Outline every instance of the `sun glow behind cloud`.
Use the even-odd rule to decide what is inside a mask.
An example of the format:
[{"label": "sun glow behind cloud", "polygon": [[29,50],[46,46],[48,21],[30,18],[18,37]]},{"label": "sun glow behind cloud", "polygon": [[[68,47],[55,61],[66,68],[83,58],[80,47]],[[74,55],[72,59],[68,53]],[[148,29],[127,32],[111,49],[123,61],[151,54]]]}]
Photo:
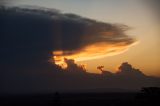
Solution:
[{"label": "sun glow behind cloud", "polygon": [[116,44],[100,43],[94,44],[87,46],[84,48],[80,50],[79,51],[72,54],[68,54],[67,51],[57,50],[59,51],[53,51],[53,56],[54,54],[53,58],[55,63],[56,64],[62,67],[62,68],[66,68],[67,66],[64,59],[66,58],[69,59],[74,59],[76,63],[77,62],[87,60],[97,59],[102,58],[109,56],[111,56],[123,53],[127,51],[129,47],[130,47],[138,43],[139,42],[136,42],[130,45],[126,45],[126,44],[122,42],[120,43],[119,43],[115,45]]}]

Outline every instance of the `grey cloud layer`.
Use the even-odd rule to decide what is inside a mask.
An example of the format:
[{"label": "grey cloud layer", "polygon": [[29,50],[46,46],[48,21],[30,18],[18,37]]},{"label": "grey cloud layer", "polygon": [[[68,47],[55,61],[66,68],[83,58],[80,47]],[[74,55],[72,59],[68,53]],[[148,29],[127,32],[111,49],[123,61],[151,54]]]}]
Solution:
[{"label": "grey cloud layer", "polygon": [[[136,41],[135,40],[124,33],[128,28],[126,25],[118,25],[107,23],[101,22],[94,20],[86,18],[73,14],[69,14],[61,13],[58,11],[54,9],[39,8],[33,9],[35,8],[22,8],[18,7],[6,8],[2,7],[4,8],[1,8],[2,13],[5,12],[9,16],[10,14],[12,18],[18,18],[13,21],[16,21],[22,23],[22,27],[26,27],[27,29],[28,24],[25,23],[25,21],[28,21],[32,27],[32,24],[36,26],[37,25],[33,24],[37,22],[33,21],[38,19],[42,23],[38,25],[47,25],[51,31],[49,36],[51,36],[48,38],[52,38],[52,42],[50,39],[49,42],[46,41],[45,43],[49,43],[46,46],[50,44],[54,47],[47,46],[54,50],[62,50],[70,52],[68,51],[78,50],[84,47],[92,44],[99,43],[114,44],[123,43],[123,45],[129,45]],[[34,37],[37,37],[37,39],[40,39],[38,34]],[[39,46],[43,47],[45,45],[39,44]],[[28,37],[32,38],[32,36],[28,35]],[[17,20],[20,18],[20,21]],[[35,45],[31,45],[29,46],[33,46]],[[43,30],[43,29],[44,28],[40,29]]]}]

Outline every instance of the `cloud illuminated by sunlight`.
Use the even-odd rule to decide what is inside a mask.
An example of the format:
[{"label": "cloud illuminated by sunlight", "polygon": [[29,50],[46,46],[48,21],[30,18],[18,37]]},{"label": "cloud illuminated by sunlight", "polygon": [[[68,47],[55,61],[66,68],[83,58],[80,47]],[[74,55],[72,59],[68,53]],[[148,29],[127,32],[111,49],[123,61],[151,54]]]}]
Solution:
[{"label": "cloud illuminated by sunlight", "polygon": [[72,54],[67,53],[67,51],[57,50],[59,51],[53,51],[53,56],[54,54],[53,58],[55,62],[55,64],[59,65],[63,68],[67,67],[67,66],[64,61],[64,58],[70,59],[74,59],[76,63],[77,62],[80,61],[89,60],[103,58],[109,56],[111,56],[123,53],[127,51],[129,47],[130,47],[138,43],[139,42],[136,42],[130,45],[124,44],[126,43],[120,42],[122,43],[112,44],[104,43],[100,43],[94,44],[87,46],[84,48],[80,50],[79,51]]}]

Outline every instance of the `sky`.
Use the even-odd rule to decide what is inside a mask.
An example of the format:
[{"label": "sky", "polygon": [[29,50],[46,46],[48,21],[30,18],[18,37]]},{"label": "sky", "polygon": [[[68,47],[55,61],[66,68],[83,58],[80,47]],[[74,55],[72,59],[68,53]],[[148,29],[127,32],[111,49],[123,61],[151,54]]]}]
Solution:
[{"label": "sky", "polygon": [[144,0],[89,0],[55,0],[39,0],[35,1],[31,0],[17,0],[7,1],[7,0],[4,2],[8,5],[22,6],[26,5],[39,6],[50,8],[54,8],[59,10],[63,13],[73,13],[81,16],[100,21],[110,23],[115,23],[124,24],[130,27],[131,28],[127,33],[129,36],[135,38],[137,41],[136,45],[132,46],[126,51],[122,53],[116,55],[108,56],[101,58],[82,61],[77,62],[77,63],[82,64],[86,64],[86,65],[88,72],[100,73],[98,69],[97,71],[97,66],[102,65],[104,66],[104,69],[114,72],[116,72],[118,67],[121,63],[126,61],[133,65],[134,67],[139,68],[144,74],[149,75],[160,76],[160,55],[159,57],[160,51],[158,46],[159,44],[159,32],[158,32],[160,27],[158,23],[158,19],[156,21],[157,15],[154,9]]}]

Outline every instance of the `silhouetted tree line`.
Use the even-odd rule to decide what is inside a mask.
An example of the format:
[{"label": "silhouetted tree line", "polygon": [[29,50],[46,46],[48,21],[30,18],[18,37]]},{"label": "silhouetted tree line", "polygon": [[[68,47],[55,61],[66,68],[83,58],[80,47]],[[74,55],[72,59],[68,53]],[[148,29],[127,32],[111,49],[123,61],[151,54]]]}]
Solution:
[{"label": "silhouetted tree line", "polygon": [[142,88],[140,92],[137,94],[135,99],[136,103],[140,104],[144,104],[148,106],[148,105],[151,106],[159,106],[160,104],[160,87],[146,87]]},{"label": "silhouetted tree line", "polygon": [[[110,106],[129,106],[127,105],[134,106],[159,106],[160,104],[160,100],[159,102],[160,96],[160,87],[143,87],[137,94],[132,102],[129,100],[130,101],[126,100],[124,101],[118,100],[116,101],[114,102],[107,101],[103,103],[106,103],[102,105],[104,105],[109,104],[106,106],[110,105],[108,106],[112,105]],[[58,106],[62,105],[61,96],[59,92],[56,92],[55,95],[54,104],[57,106]],[[97,101],[97,102],[94,103],[96,104],[92,104],[97,106],[98,104],[100,105],[101,103],[98,103],[101,101]],[[77,103],[74,101],[72,101],[73,103],[70,104],[74,104],[74,102]],[[78,106],[80,106],[80,104],[75,104]],[[105,98],[108,98],[106,94]],[[119,102],[119,103],[118,105],[117,101]],[[96,93],[95,94],[96,96]]]}]

